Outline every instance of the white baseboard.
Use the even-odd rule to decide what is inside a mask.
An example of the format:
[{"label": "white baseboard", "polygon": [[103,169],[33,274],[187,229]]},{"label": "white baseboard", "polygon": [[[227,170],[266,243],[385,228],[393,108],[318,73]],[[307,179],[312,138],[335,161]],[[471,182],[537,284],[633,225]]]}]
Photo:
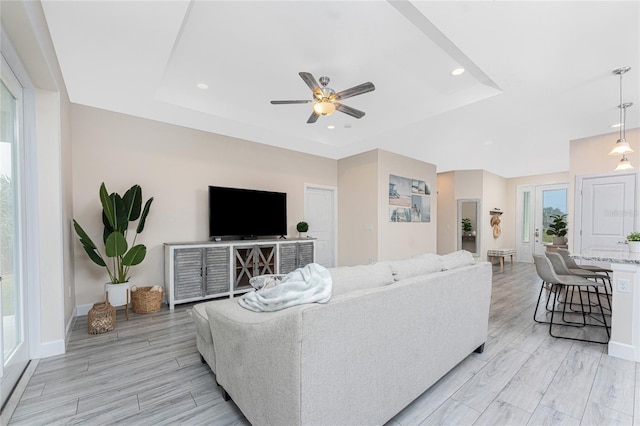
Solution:
[{"label": "white baseboard", "polygon": [[86,316],[91,308],[93,307],[93,304],[84,304],[82,305],[76,305],[75,312],[75,317],[82,316]]},{"label": "white baseboard", "polygon": [[633,346],[613,341],[608,342],[608,355],[616,357],[621,358],[626,360],[635,361],[635,349]]},{"label": "white baseboard", "polygon": [[39,353],[39,358],[45,358],[53,356],[60,355],[65,353],[65,340],[60,339],[48,342],[44,342],[40,344]]}]

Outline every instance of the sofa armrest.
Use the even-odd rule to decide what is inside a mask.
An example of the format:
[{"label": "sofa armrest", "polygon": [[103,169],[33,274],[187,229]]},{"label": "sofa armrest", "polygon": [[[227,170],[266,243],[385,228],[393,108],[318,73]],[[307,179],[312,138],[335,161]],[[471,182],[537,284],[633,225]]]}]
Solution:
[{"label": "sofa armrest", "polygon": [[306,306],[298,306],[275,312],[259,313],[244,309],[237,303],[237,299],[230,299],[207,305],[206,309],[209,320],[214,346],[216,379],[241,409],[252,424],[300,424],[300,370],[301,312]]}]

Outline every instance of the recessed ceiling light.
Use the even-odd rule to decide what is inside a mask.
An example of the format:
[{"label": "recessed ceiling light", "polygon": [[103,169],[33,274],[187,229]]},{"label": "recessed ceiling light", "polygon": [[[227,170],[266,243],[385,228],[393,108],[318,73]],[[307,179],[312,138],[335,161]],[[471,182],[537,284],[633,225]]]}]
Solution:
[{"label": "recessed ceiling light", "polygon": [[328,125],[327,128],[331,130],[335,129],[335,126],[333,125]]},{"label": "recessed ceiling light", "polygon": [[196,85],[199,89],[203,90],[207,90],[208,89],[208,85],[204,83],[197,83],[197,85]]},{"label": "recessed ceiling light", "polygon": [[460,68],[455,68],[455,69],[451,71],[451,75],[456,76],[462,75],[465,71],[466,70],[462,67],[458,67]]}]

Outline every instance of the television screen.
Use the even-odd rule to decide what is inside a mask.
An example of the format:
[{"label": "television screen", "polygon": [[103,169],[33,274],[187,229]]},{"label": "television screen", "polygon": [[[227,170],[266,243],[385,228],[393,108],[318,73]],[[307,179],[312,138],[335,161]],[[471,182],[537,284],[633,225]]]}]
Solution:
[{"label": "television screen", "polygon": [[209,186],[209,222],[210,238],[231,236],[238,237],[279,236],[287,234],[286,200],[286,193],[211,186]]}]

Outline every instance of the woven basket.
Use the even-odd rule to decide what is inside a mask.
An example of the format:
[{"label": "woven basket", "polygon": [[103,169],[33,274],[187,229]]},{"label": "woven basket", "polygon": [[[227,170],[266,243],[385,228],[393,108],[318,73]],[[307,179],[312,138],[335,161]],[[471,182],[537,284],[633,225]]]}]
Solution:
[{"label": "woven basket", "polygon": [[116,320],[116,309],[107,301],[94,304],[88,313],[88,334],[102,334],[111,331],[115,328]]},{"label": "woven basket", "polygon": [[163,291],[150,291],[152,287],[138,287],[134,285],[131,289],[131,300],[134,313],[151,313],[158,312],[161,308],[163,296]]}]

